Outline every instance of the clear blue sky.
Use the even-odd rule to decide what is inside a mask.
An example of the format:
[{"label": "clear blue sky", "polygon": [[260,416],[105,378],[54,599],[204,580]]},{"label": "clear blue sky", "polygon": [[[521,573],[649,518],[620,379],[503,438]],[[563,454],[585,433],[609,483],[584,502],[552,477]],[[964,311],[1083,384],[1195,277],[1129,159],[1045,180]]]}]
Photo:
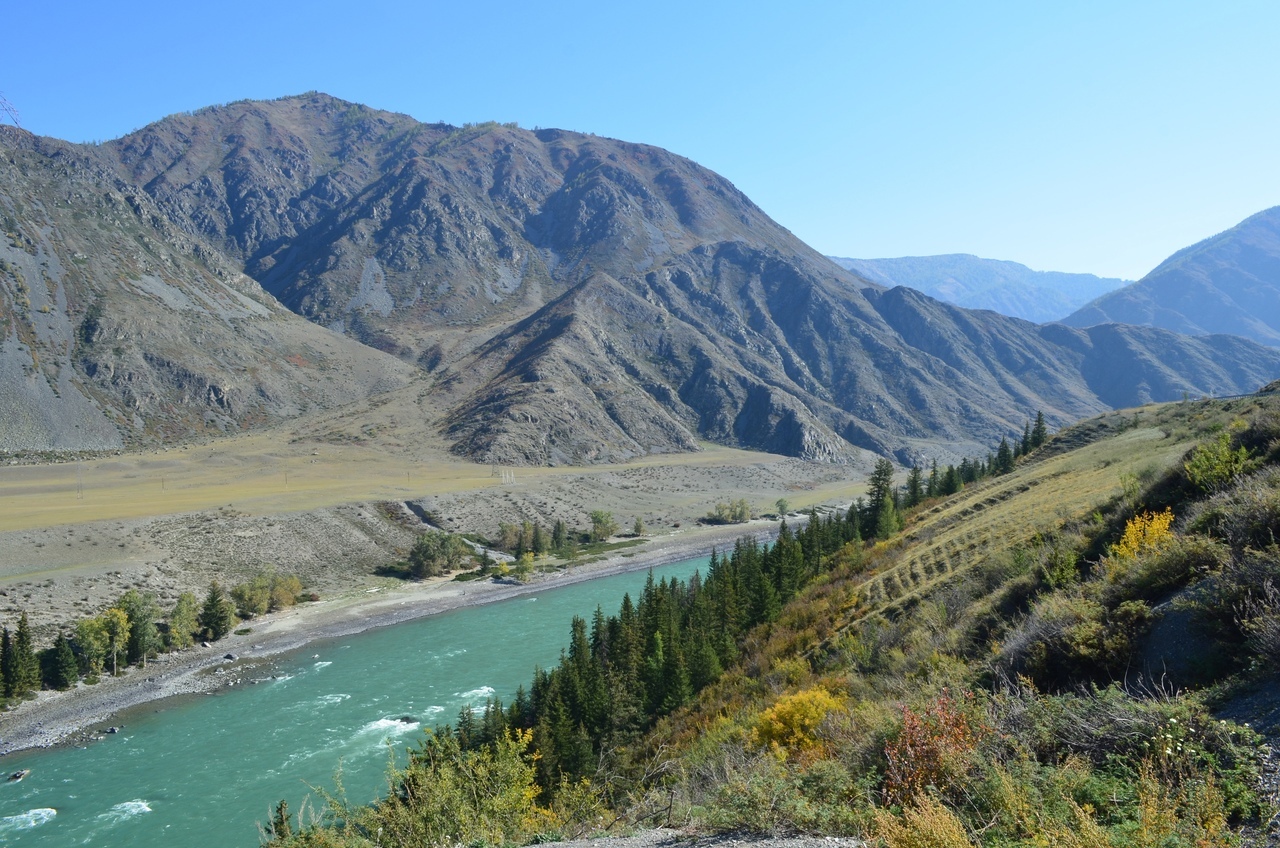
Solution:
[{"label": "clear blue sky", "polygon": [[430,121],[517,121],[523,126],[554,126],[660,145],[720,171],[786,227],[824,253],[867,258],[957,252],[1021,261],[1035,268],[1138,278],[1173,251],[1280,202],[1280,7],[1276,2],[745,2],[397,2],[103,2],[15,0],[4,11],[0,88],[31,131],[78,141],[113,138],[173,112],[244,98],[272,98],[313,89]]}]

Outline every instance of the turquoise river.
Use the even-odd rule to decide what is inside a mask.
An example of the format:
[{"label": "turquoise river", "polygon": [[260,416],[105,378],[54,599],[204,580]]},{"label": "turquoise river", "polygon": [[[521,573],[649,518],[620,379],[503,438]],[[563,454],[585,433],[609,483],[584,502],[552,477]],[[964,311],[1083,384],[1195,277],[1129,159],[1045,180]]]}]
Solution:
[{"label": "turquoise river", "polygon": [[[491,693],[508,701],[519,685],[527,685],[536,666],[552,666],[566,644],[571,616],[589,617],[597,605],[614,614],[625,591],[637,595],[648,575],[640,570],[480,606],[453,611],[328,642],[318,642],[276,663],[273,681],[221,690],[218,694],[158,702],[125,718],[122,732],[85,747],[13,754],[0,760],[6,774],[28,767],[32,773],[20,783],[0,783],[0,844],[28,846],[86,845],[179,848],[259,845],[258,823],[267,821],[274,803],[284,798],[295,812],[305,798],[318,799],[309,786],[332,790],[338,768],[349,802],[366,803],[385,793],[388,756],[414,744],[425,727],[453,721],[464,704],[481,705]],[[686,577],[707,562],[701,558],[654,569],[655,577]]]}]

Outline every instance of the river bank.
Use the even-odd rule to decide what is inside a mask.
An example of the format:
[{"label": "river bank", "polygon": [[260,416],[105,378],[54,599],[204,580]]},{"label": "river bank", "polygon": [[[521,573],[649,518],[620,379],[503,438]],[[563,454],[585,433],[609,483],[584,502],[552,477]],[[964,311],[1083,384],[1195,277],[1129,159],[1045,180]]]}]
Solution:
[{"label": "river bank", "polygon": [[343,596],[303,605],[253,620],[246,635],[231,635],[208,647],[159,656],[144,669],[132,668],[120,677],[105,677],[93,687],[82,683],[67,692],[45,691],[0,717],[0,755],[64,744],[83,744],[98,736],[117,714],[165,698],[210,692],[230,686],[251,685],[261,676],[269,677],[269,663],[282,655],[302,649],[314,641],[345,636],[459,608],[492,602],[629,571],[640,570],[707,555],[714,546],[723,550],[744,534],[767,540],[777,533],[774,521],[755,521],[740,525],[688,528],[648,539],[644,545],[592,562],[537,576],[525,584],[497,580],[461,582],[444,578]]}]

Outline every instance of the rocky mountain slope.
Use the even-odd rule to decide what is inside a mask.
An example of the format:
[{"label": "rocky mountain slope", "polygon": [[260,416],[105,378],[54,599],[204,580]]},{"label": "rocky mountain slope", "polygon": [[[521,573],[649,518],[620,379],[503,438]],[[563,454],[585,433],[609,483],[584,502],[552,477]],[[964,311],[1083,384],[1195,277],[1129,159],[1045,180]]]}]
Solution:
[{"label": "rocky mountain slope", "polygon": [[1280,207],[1273,207],[1250,217],[1237,226],[1172,255],[1140,281],[1100,297],[1062,320],[1070,326],[1085,327],[1110,322],[1156,326],[1187,334],[1230,333],[1272,346],[1280,345]]},{"label": "rocky mountain slope", "polygon": [[890,287],[902,285],[917,289],[932,297],[966,308],[990,310],[1039,323],[1059,320],[1101,295],[1126,285],[1129,281],[1086,274],[1036,271],[1015,262],[982,258],[966,254],[943,255],[881,259],[830,258],[840,266],[876,283]]},{"label": "rocky mountain slope", "polygon": [[374,393],[410,384],[415,370],[398,360],[307,322],[286,310],[216,250],[174,226],[147,194],[104,168],[93,149],[35,137],[9,126],[0,131],[0,450],[101,449],[159,443],[205,433],[217,434],[349,403]]},{"label": "rocky mountain slope", "polygon": [[1250,391],[1280,373],[1280,353],[1227,338],[1188,339],[1157,330],[1070,331],[952,307],[902,288],[887,291],[835,266],[775,223],[725,179],[666,150],[587,135],[491,124],[461,127],[431,124],[314,94],[266,102],[243,102],[170,117],[102,147],[75,150],[103,166],[177,242],[209,247],[206,264],[245,274],[298,314],[429,372],[433,384],[422,405],[427,427],[444,435],[452,451],[481,460],[533,464],[614,461],[645,454],[692,450],[703,439],[808,458],[841,461],[859,447],[909,458],[924,453],[984,451],[1039,410],[1061,423],[1120,403],[1204,393]]}]

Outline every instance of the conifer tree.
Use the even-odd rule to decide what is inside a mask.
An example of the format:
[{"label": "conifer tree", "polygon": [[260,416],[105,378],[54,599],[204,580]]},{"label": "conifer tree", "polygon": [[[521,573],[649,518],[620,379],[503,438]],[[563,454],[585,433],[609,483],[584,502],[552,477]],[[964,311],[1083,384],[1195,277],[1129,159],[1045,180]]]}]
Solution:
[{"label": "conifer tree", "polygon": [[5,698],[13,697],[17,691],[18,668],[13,648],[13,640],[9,629],[5,627],[0,638],[0,675],[3,685],[3,694]]},{"label": "conifer tree", "polygon": [[220,639],[233,629],[235,622],[235,612],[234,605],[216,581],[211,583],[197,620],[198,625],[207,638],[213,641]]},{"label": "conifer tree", "polygon": [[922,478],[922,471],[918,465],[914,465],[910,471],[908,476],[905,503],[908,508],[915,507],[924,500],[924,490]]},{"label": "conifer tree", "polygon": [[893,466],[891,461],[883,457],[878,459],[868,481],[868,511],[871,516],[877,516],[880,512],[882,503],[892,497]]},{"label": "conifer tree", "polygon": [[70,643],[64,634],[60,633],[55,641],[51,684],[58,690],[66,690],[74,687],[79,680],[79,671],[78,664]]},{"label": "conifer tree", "polygon": [[996,454],[996,474],[1006,474],[1011,472],[1014,468],[1014,457],[1008,439],[1002,436],[1002,438]]},{"label": "conifer tree", "polygon": [[926,496],[930,498],[941,496],[941,483],[940,474],[936,457],[932,462],[931,469],[926,489]]},{"label": "conifer tree", "polygon": [[1046,423],[1042,411],[1037,411],[1035,424],[1031,432],[1031,447],[1038,448],[1046,442],[1048,436]]},{"label": "conifer tree", "polygon": [[20,617],[18,626],[13,642],[13,661],[16,667],[15,694],[20,696],[39,689],[41,685],[41,670],[40,663],[34,648],[27,614],[24,610]]},{"label": "conifer tree", "polygon": [[568,527],[562,519],[557,519],[553,527],[551,540],[552,548],[557,554],[563,554],[568,541]]},{"label": "conifer tree", "polygon": [[1032,441],[1032,431],[1030,422],[1024,422],[1024,429],[1020,446],[1020,455],[1023,456],[1029,454],[1033,446]]}]

